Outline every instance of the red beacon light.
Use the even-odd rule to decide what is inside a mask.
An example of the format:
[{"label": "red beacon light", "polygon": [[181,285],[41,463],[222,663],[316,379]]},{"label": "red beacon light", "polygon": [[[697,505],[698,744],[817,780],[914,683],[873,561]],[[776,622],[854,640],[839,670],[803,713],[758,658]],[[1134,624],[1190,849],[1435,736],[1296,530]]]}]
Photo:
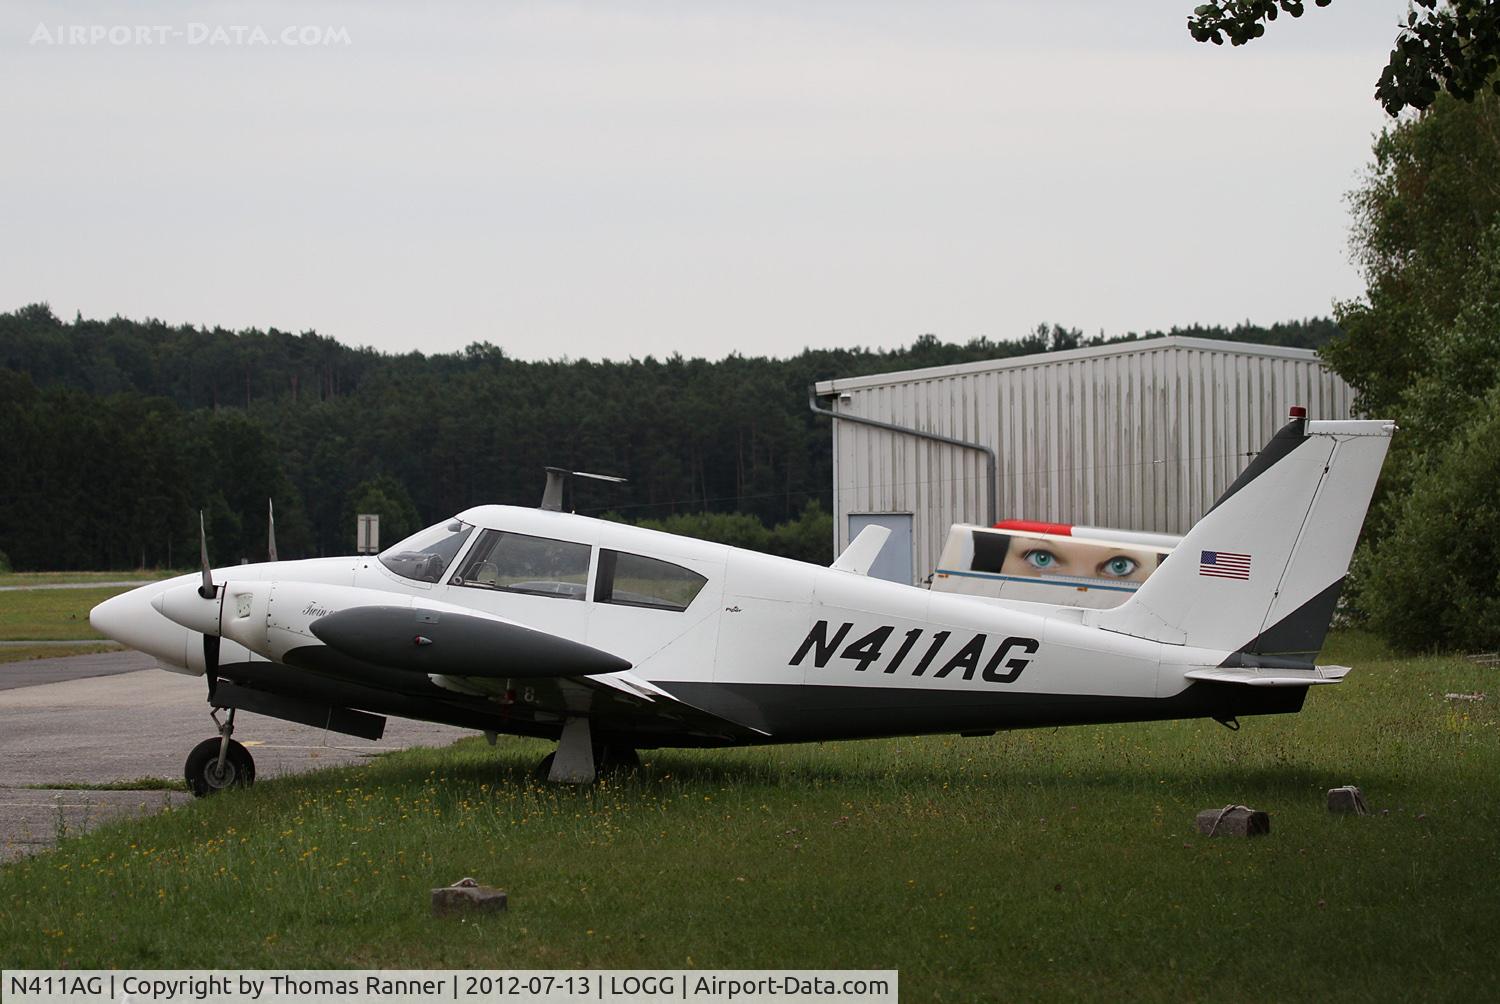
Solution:
[{"label": "red beacon light", "polygon": [[1300,405],[1295,405],[1290,407],[1290,418],[1294,419],[1307,418],[1307,408]]}]

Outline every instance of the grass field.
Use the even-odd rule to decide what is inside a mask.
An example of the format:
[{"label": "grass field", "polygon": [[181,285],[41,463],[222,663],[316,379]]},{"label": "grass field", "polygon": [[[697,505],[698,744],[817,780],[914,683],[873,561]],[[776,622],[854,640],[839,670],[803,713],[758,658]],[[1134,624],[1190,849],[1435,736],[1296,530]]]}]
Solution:
[{"label": "grass field", "polygon": [[0,640],[61,640],[103,638],[89,623],[88,614],[91,608],[106,599],[132,587],[99,587],[72,589],[27,590],[0,592]]},{"label": "grass field", "polygon": [[148,582],[169,578],[182,573],[168,570],[130,570],[126,571],[30,572],[0,572],[0,586],[27,586],[69,584],[93,582]]},{"label": "grass field", "polygon": [[[107,641],[88,624],[88,612],[96,603],[134,587],[101,586],[89,588],[50,589],[21,589],[0,591],[0,641],[56,641],[77,639],[85,642],[77,646],[0,646],[0,663],[92,653],[118,647]],[[166,577],[176,573],[153,571],[128,572],[45,572],[0,574],[0,586],[45,586],[74,585],[107,581],[147,582]],[[98,639],[97,643],[88,644],[87,639]]]},{"label": "grass field", "polygon": [[[64,841],[59,850],[0,868],[0,963],[7,967],[594,967],[899,968],[904,999],[1493,999],[1499,994],[1500,736],[1494,702],[1449,702],[1444,693],[1495,690],[1494,672],[1453,658],[1396,659],[1363,637],[1342,635],[1323,659],[1356,665],[1345,684],[1313,692],[1302,715],[1247,719],[1238,734],[1204,721],[744,750],[650,753],[641,776],[583,790],[534,787],[527,778],[546,743],[504,740],[497,751],[477,741],[286,779]],[[432,921],[427,890],[469,875],[510,890],[510,913],[479,922]],[[1271,812],[1273,833],[1253,840],[1198,837],[1191,825],[1196,811],[1239,801]],[[1325,789],[1360,784],[1376,814],[1361,818],[1328,815]]]}]

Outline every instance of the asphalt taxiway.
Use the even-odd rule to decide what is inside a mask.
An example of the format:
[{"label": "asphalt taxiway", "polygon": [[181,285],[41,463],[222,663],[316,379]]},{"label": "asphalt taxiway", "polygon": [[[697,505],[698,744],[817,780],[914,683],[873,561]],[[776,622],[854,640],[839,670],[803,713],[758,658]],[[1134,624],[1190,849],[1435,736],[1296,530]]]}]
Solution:
[{"label": "asphalt taxiway", "polygon": [[[188,794],[170,791],[88,791],[74,786],[157,778],[181,778],[186,754],[197,743],[214,735],[203,680],[158,670],[150,657],[128,651],[0,664],[0,863],[52,846],[60,834],[72,834],[121,817],[145,814],[192,800]],[[443,745],[473,733],[468,730],[391,718],[381,741],[370,742],[242,712],[237,721],[236,738],[245,743],[255,759],[258,780],[362,760],[375,753],[414,746]]]}]

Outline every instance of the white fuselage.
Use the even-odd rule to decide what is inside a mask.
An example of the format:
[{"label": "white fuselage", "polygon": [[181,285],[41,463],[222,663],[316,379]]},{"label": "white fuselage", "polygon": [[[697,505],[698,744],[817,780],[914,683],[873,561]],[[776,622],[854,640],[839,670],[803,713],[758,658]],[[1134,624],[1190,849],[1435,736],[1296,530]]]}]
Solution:
[{"label": "white fuselage", "polygon": [[[487,505],[458,515],[475,529],[435,582],[399,575],[376,557],[313,559],[215,569],[223,600],[198,623],[175,608],[196,603],[196,574],[138,589],[99,606],[93,620],[105,633],[159,658],[167,669],[201,675],[206,667],[199,632],[222,633],[219,663],[226,676],[254,675],[258,664],[299,664],[297,656],[322,645],[310,627],[318,618],[353,607],[381,605],[478,614],[586,645],[628,661],[630,678],[644,680],[689,705],[748,727],[754,742],[986,729],[1081,720],[1127,720],[1178,715],[1154,702],[1179,696],[1193,684],[1183,673],[1220,664],[1227,654],[1099,631],[1079,608],[1036,606],[1036,612],[1002,608],[976,598],[907,586],[824,567],[576,515]],[[454,576],[485,529],[588,547],[588,578],[572,592],[513,592],[456,583]],[[446,698],[504,713],[496,730],[545,731],[585,701],[588,713],[608,719],[611,705],[587,701],[588,692],[564,680],[431,675],[430,687]],[[702,576],[704,582],[683,610],[600,600],[600,562],[606,551],[648,557]],[[649,729],[662,742],[704,740],[702,728],[652,722]],[[625,731],[638,732],[642,717],[635,709],[621,719]],[[342,681],[359,686],[376,683],[355,673]]]}]

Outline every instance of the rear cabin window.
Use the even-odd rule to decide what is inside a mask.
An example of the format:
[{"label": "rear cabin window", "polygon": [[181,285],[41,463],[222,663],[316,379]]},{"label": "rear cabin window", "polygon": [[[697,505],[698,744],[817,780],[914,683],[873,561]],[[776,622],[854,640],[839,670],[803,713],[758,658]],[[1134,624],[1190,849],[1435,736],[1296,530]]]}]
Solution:
[{"label": "rear cabin window", "polygon": [[601,550],[595,600],[602,603],[677,611],[685,611],[707,581],[705,577],[683,567],[657,559],[605,549]]},{"label": "rear cabin window", "polygon": [[450,582],[455,585],[579,600],[585,599],[590,558],[590,545],[495,530],[485,530],[480,535],[462,569]]}]

